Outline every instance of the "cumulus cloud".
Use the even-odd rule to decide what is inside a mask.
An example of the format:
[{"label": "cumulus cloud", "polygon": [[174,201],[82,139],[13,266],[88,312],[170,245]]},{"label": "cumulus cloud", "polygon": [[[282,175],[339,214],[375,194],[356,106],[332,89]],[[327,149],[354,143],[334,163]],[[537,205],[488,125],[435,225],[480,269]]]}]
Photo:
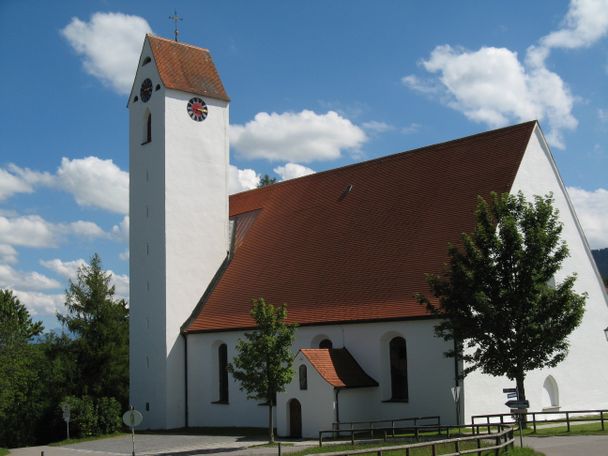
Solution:
[{"label": "cumulus cloud", "polygon": [[590,191],[575,187],[569,187],[568,192],[586,236],[591,248],[597,249],[608,247],[608,190],[603,188]]},{"label": "cumulus cloud", "polygon": [[60,288],[61,284],[57,281],[37,272],[25,272],[19,271],[8,265],[4,265],[0,264],[0,288],[17,289],[42,290]]},{"label": "cumulus cloud", "polygon": [[365,132],[346,118],[333,111],[329,111],[324,114],[318,114],[309,110],[298,112],[272,113],[260,112],[250,121],[243,125],[232,125],[230,129],[230,141],[237,153],[246,158],[251,159],[261,158],[273,161],[290,161],[308,163],[312,161],[331,160],[339,159],[343,150],[358,150],[367,139]]},{"label": "cumulus cloud", "polygon": [[67,223],[53,223],[48,221],[37,215],[15,216],[13,217],[0,215],[0,243],[15,246],[40,247],[56,247],[67,235],[74,235],[87,238],[94,238],[105,237],[106,233],[95,223],[86,221],[79,221]]},{"label": "cumulus cloud", "polygon": [[389,131],[395,130],[395,127],[392,125],[384,122],[378,121],[369,121],[361,124],[362,128],[367,131],[371,131],[373,133],[383,133]]},{"label": "cumulus cloud", "polygon": [[232,194],[251,189],[256,188],[260,180],[260,176],[252,169],[240,169],[233,165],[229,165],[228,176],[228,190],[229,194]]},{"label": "cumulus cloud", "polygon": [[296,163],[287,163],[283,166],[279,166],[273,169],[274,172],[279,175],[282,181],[300,177],[308,175],[315,173],[313,169],[307,167]]},{"label": "cumulus cloud", "polygon": [[83,206],[91,206],[122,214],[128,214],[129,174],[123,171],[109,159],[105,160],[92,156],[81,159],[74,159],[62,158],[61,164],[56,173],[57,186],[73,195],[77,203]]},{"label": "cumulus cloud", "polygon": [[108,86],[119,94],[127,95],[130,91],[134,77],[145,34],[151,32],[151,28],[144,18],[137,16],[111,12],[93,14],[88,22],[75,17],[70,22],[61,32],[71,46],[82,58],[83,66],[86,72],[100,80],[103,84]]},{"label": "cumulus cloud", "polygon": [[79,205],[94,207],[120,214],[128,213],[129,174],[122,170],[109,159],[102,159],[92,156],[80,159],[71,159],[64,157],[55,174],[37,171],[11,164],[5,169],[0,168],[0,200],[19,192],[33,192],[37,186],[44,186],[59,189],[70,193]]},{"label": "cumulus cloud", "polygon": [[412,90],[437,98],[450,107],[461,112],[470,119],[494,127],[505,125],[511,122],[535,119],[546,121],[548,126],[547,140],[556,148],[564,148],[564,131],[576,129],[578,123],[572,112],[575,99],[567,85],[560,76],[546,67],[545,62],[553,48],[564,48],[573,49],[592,45],[608,33],[608,0],[572,0],[567,14],[560,28],[539,39],[537,44],[529,47],[522,62],[517,53],[506,48],[485,47],[472,51],[447,45],[437,46],[420,65],[435,77],[424,79],[412,74],[402,78],[402,83]]},{"label": "cumulus cloud", "polygon": [[10,245],[6,244],[0,244],[0,263],[9,264],[13,264],[17,262],[18,253],[14,247]]},{"label": "cumulus cloud", "polygon": [[125,242],[129,242],[129,234],[130,220],[128,215],[123,217],[122,221],[118,224],[113,226],[111,232],[113,237],[117,240]]},{"label": "cumulus cloud", "polygon": [[33,316],[40,316],[44,315],[51,316],[56,315],[57,312],[63,310],[65,301],[65,296],[63,293],[51,294],[35,291],[27,291],[16,289],[14,289],[15,294],[19,299],[28,309]]}]

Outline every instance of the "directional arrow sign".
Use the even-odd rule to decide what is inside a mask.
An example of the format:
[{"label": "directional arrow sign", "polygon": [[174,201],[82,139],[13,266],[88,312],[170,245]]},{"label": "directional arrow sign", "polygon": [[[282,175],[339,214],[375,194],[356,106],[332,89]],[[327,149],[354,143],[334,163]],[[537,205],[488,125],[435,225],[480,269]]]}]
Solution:
[{"label": "directional arrow sign", "polygon": [[529,401],[527,400],[510,400],[505,403],[506,406],[515,409],[525,409],[529,408]]},{"label": "directional arrow sign", "polygon": [[517,393],[517,388],[503,388],[503,393]]}]

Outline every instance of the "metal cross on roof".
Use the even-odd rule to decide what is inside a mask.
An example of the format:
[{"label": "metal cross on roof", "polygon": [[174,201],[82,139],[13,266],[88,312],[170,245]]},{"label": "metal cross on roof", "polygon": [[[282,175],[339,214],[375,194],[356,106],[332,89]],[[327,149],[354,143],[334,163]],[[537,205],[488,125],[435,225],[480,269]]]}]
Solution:
[{"label": "metal cross on roof", "polygon": [[178,42],[178,34],[179,36],[178,23],[179,21],[183,21],[183,18],[179,17],[177,14],[176,10],[174,10],[174,14],[173,16],[169,16],[169,20],[170,19],[174,21],[174,31],[175,41]]}]

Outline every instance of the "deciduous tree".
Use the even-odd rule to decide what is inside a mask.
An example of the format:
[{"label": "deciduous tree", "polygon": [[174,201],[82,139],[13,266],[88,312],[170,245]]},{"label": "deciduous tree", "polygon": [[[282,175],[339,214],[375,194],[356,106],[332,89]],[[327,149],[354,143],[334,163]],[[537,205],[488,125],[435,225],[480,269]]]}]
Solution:
[{"label": "deciduous tree", "polygon": [[449,261],[443,275],[429,275],[427,279],[438,306],[421,294],[417,299],[442,321],[435,327],[436,334],[446,340],[454,340],[456,349],[446,355],[462,357],[466,366],[464,375],[477,369],[494,376],[505,376],[516,381],[521,400],[525,398],[524,379],[528,371],[545,367],[554,367],[566,357],[568,350],[568,335],[581,323],[586,296],[574,292],[575,275],[571,275],[556,284],[555,277],[568,253],[567,244],[561,239],[562,225],[554,208],[552,195],[535,197],[533,202],[527,202],[522,193],[516,195],[492,193],[490,205],[480,196],[476,212],[476,227],[472,233],[462,235],[462,246],[449,245]]},{"label": "deciduous tree", "polygon": [[264,401],[268,407],[268,432],[270,442],[274,442],[272,407],[276,400],[276,393],[284,391],[285,387],[293,378],[292,364],[293,358],[291,347],[294,339],[295,325],[286,324],[287,311],[285,304],[278,308],[260,298],[252,302],[251,314],[256,322],[256,327],[254,331],[245,333],[245,339],[240,339],[237,344],[236,349],[237,354],[228,368],[240,385],[240,389],[246,392],[249,399]]}]

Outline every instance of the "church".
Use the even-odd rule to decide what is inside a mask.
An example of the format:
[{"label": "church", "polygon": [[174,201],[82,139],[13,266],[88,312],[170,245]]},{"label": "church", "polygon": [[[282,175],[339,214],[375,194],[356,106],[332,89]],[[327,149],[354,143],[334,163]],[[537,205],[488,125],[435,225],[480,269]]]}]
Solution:
[{"label": "church", "polygon": [[413,297],[418,291],[429,295],[424,274],[440,272],[447,258],[447,246],[474,228],[477,196],[489,197],[490,192],[523,192],[527,198],[552,192],[563,224],[562,236],[571,251],[555,280],[577,273],[576,292],[588,294],[583,322],[570,336],[570,354],[558,367],[530,372],[526,379],[527,396],[533,411],[608,408],[608,298],[579,222],[539,124],[533,121],[388,156],[228,196],[229,137],[229,98],[208,50],[147,34],[128,103],[130,131],[130,401],[144,415],[143,429],[224,426],[265,427],[267,408],[245,396],[225,367],[234,358],[236,342],[255,325],[249,314],[252,298],[263,297],[274,305],[287,304],[289,322],[298,323],[293,349],[295,378],[277,398],[275,417],[278,435],[314,437],[334,423],[438,415],[444,424],[469,421],[473,414],[509,412],[501,388],[514,386],[512,381],[475,372],[462,379],[457,409],[451,389],[457,385],[455,361],[443,355],[450,347],[432,331],[437,321]]}]

